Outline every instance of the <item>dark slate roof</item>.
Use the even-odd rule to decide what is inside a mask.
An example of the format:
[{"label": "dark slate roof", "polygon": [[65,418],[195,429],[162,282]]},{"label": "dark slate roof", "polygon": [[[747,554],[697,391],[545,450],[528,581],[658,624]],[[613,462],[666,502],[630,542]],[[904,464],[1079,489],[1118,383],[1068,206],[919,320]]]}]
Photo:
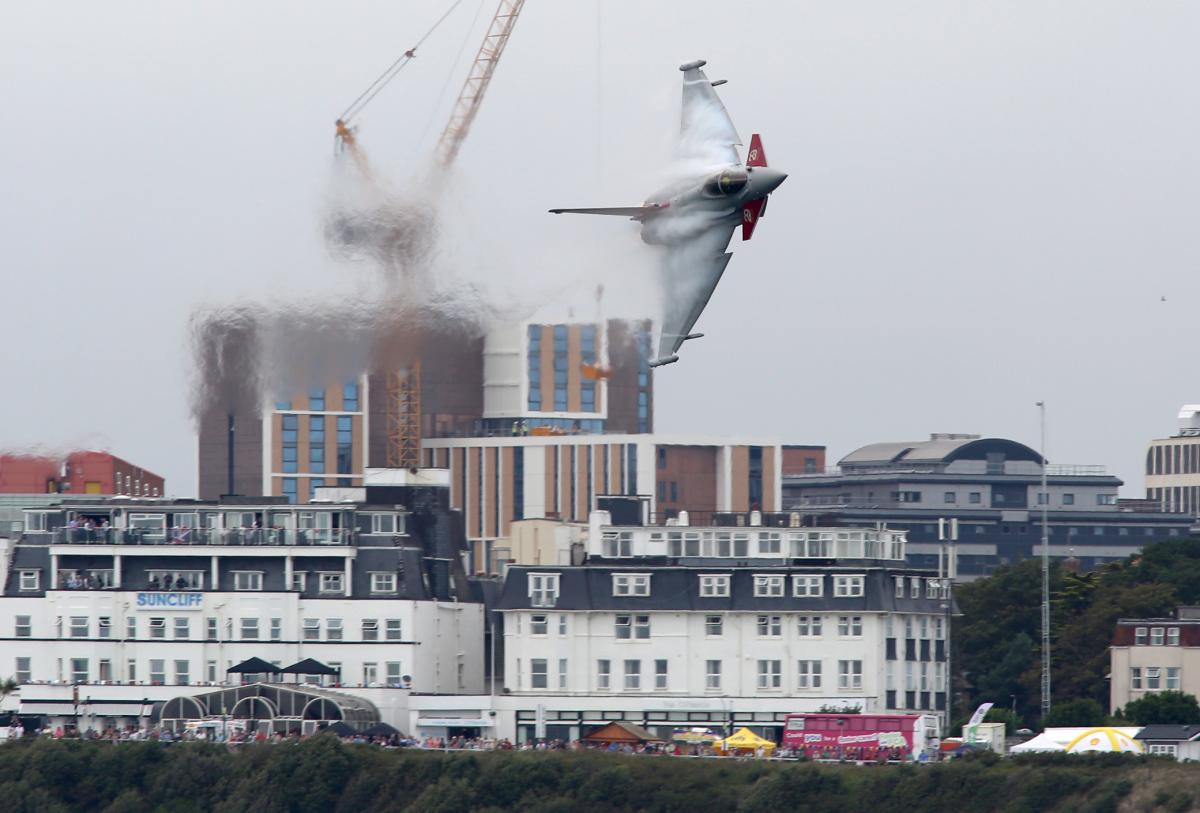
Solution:
[{"label": "dark slate roof", "polygon": [[[844,565],[836,568],[784,567],[770,562],[756,566],[740,560],[736,565],[696,567],[591,565],[576,567],[510,567],[497,609],[532,609],[528,588],[528,573],[560,573],[559,600],[551,609],[593,611],[679,610],[683,611],[744,612],[801,610],[822,611],[885,611],[931,613],[943,610],[941,598],[909,598],[896,598],[892,576],[934,577],[934,572],[900,567],[890,568]],[[633,573],[651,573],[650,596],[613,596],[612,575]],[[791,575],[825,575],[824,595],[820,597],[793,597],[790,580]],[[730,596],[718,598],[700,597],[699,576],[725,574],[731,575]],[[834,597],[833,592],[833,575],[865,575],[864,595],[859,597]],[[753,578],[760,574],[788,577],[782,597],[758,597],[754,595]]]},{"label": "dark slate roof", "polygon": [[1144,727],[1134,738],[1141,740],[1170,741],[1191,741],[1200,735],[1200,725],[1157,724]]}]

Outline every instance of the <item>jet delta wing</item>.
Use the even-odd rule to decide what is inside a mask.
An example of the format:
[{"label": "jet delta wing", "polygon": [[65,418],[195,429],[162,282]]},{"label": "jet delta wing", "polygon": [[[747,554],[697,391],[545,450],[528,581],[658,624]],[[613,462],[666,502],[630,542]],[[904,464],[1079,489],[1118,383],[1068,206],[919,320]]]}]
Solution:
[{"label": "jet delta wing", "polygon": [[745,164],[740,163],[737,148],[741,141],[714,87],[725,81],[711,82],[701,69],[706,63],[702,59],[679,66],[683,74],[681,129],[676,149],[675,173],[682,177],[666,189],[656,192],[641,207],[551,209],[550,212],[623,216],[640,223],[643,241],[667,247],[662,265],[663,301],[662,328],[657,357],[650,362],[651,367],[676,362],[683,342],[703,335],[691,331],[708,303],[732,256],[727,250],[733,231],[741,224],[743,240],[749,240],[766,209],[767,198],[788,176],[768,166],[759,134],[752,137]]}]

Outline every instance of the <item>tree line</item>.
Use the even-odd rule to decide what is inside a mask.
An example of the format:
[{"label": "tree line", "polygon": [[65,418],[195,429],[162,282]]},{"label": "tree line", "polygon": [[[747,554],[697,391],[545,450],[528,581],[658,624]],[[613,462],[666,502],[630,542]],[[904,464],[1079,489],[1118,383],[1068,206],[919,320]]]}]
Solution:
[{"label": "tree line", "polygon": [[80,809],[110,813],[200,813],[374,813],[497,813],[516,809],[528,813],[695,813],[700,810],[745,813],[815,810],[831,813],[870,810],[874,813],[1005,811],[1113,811],[1131,796],[1152,795],[1138,809],[1172,811],[1193,810],[1192,769],[1167,759],[1113,754],[1078,757],[1044,755],[1004,759],[986,753],[939,765],[867,766],[797,764],[735,759],[718,760],[580,752],[432,752],[345,744],[329,733],[297,744],[230,746],[212,744],[143,742],[119,744],[41,739],[0,745],[0,806],[11,813],[63,813]]},{"label": "tree line", "polygon": [[1160,722],[1200,723],[1200,707],[1193,696],[1167,691],[1109,712],[1109,650],[1118,618],[1168,617],[1177,606],[1200,603],[1200,539],[1181,539],[1149,544],[1138,554],[1087,573],[1076,572],[1059,561],[1052,562],[1050,574],[1052,711],[1046,720],[1040,720],[1041,636],[1041,562],[1037,558],[998,568],[993,575],[956,587],[956,600],[960,614],[952,628],[957,711],[965,715],[980,702],[996,703],[989,718],[1004,721],[1017,728],[1029,722],[1044,727],[1128,722],[1143,725]]}]

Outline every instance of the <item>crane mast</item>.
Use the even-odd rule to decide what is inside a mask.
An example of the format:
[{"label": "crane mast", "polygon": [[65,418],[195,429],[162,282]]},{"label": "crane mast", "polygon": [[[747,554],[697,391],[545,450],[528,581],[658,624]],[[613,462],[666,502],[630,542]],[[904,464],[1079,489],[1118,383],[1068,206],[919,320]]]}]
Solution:
[{"label": "crane mast", "polygon": [[[453,165],[480,107],[500,59],[506,47],[525,0],[501,0],[458,96],[448,121],[436,146],[436,157],[440,167],[447,168]],[[390,468],[415,468],[420,467],[422,424],[421,367],[419,359],[406,370],[392,371],[388,377],[388,401],[387,424],[388,434],[387,461]]]}]

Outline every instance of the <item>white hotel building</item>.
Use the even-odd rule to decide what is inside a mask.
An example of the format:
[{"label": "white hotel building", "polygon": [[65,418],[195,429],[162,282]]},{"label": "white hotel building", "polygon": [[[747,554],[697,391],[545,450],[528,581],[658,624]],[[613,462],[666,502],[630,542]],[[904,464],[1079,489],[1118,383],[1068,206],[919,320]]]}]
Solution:
[{"label": "white hotel building", "polygon": [[86,701],[70,715],[86,718],[88,728],[143,723],[155,704],[228,682],[227,668],[256,656],[280,668],[311,658],[339,672],[324,682],[368,697],[385,717],[398,715],[409,692],[479,694],[483,689],[484,610],[477,586],[465,580],[461,565],[465,544],[459,514],[445,507],[445,486],[332,490],[345,501],[291,505],[276,497],[218,502],[85,498],[25,512],[24,532],[0,542],[0,567],[6,575],[0,600],[0,675],[20,682],[19,713],[63,718],[63,698]]},{"label": "white hotel building", "polygon": [[592,514],[586,565],[509,568],[499,606],[504,616],[504,681],[515,711],[518,736],[576,737],[591,724],[622,718],[668,735],[671,727],[748,725],[767,735],[778,732],[786,713],[854,705],[866,712],[945,713],[949,607],[948,582],[934,573],[904,566],[904,533],[880,529],[836,529],[755,526],[756,513],[741,527],[623,527],[610,525],[606,511]]}]

